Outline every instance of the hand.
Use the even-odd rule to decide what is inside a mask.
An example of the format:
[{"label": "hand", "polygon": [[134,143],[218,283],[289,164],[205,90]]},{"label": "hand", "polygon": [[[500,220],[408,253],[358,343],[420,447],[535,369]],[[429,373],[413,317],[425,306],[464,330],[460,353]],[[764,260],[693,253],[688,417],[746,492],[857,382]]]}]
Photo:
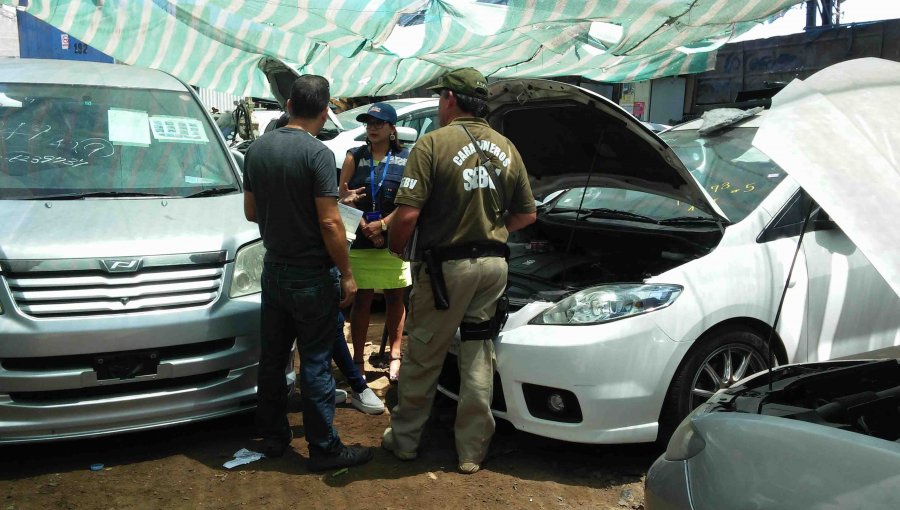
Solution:
[{"label": "hand", "polygon": [[342,309],[349,307],[353,303],[357,289],[357,285],[352,275],[342,275],[340,280],[341,294],[341,299],[338,307]]},{"label": "hand", "polygon": [[359,200],[366,196],[364,186],[353,190],[349,189],[346,182],[340,185],[339,194],[340,202],[346,205],[354,205]]},{"label": "hand", "polygon": [[373,244],[376,248],[380,248],[384,246],[385,242],[385,240],[384,235],[380,234],[370,238],[370,239]]},{"label": "hand", "polygon": [[375,220],[375,221],[364,223],[361,227],[362,232],[366,238],[371,239],[382,234],[381,220]]}]

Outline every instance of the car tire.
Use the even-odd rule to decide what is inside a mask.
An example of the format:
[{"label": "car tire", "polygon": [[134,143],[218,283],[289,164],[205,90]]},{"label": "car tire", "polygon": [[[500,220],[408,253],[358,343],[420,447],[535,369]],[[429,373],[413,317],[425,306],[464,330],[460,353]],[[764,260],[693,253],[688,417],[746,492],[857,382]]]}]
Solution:
[{"label": "car tire", "polygon": [[[670,384],[660,417],[657,441],[662,447],[666,446],[674,430],[689,413],[719,389],[725,388],[742,378],[766,368],[766,340],[756,331],[744,328],[724,328],[707,333],[697,340],[696,344],[683,359]],[[778,365],[777,359],[773,353],[774,365]]]}]

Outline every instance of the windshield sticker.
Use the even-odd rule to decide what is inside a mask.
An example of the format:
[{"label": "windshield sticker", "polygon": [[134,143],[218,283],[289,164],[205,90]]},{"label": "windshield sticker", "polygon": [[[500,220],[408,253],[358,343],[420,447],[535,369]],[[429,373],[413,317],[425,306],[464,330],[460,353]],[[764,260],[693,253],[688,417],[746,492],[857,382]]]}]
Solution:
[{"label": "windshield sticker", "polygon": [[192,176],[185,176],[184,179],[185,183],[192,184],[216,184],[218,181],[214,179]]},{"label": "windshield sticker", "polygon": [[115,145],[122,145],[144,147],[149,147],[151,142],[148,124],[148,112],[142,111],[109,108],[108,113],[109,141]]},{"label": "windshield sticker", "polygon": [[153,116],[149,118],[151,130],[155,139],[160,142],[197,143],[208,143],[209,141],[200,120],[188,117]]}]

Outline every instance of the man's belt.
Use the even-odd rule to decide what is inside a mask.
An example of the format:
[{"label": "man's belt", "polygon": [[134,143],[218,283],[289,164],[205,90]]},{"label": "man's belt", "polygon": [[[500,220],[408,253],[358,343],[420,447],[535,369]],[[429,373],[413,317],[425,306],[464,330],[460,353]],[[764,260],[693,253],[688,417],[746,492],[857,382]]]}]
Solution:
[{"label": "man's belt", "polygon": [[504,243],[486,241],[441,247],[437,247],[424,250],[423,257],[430,280],[436,310],[446,310],[450,306],[448,294],[442,268],[442,262],[452,260],[488,257],[502,257],[508,260],[510,252],[508,246]]},{"label": "man's belt", "polygon": [[432,248],[435,258],[439,261],[457,260],[464,259],[488,257],[501,257],[508,260],[510,253],[509,247],[504,243],[489,241],[483,241],[456,245]]}]

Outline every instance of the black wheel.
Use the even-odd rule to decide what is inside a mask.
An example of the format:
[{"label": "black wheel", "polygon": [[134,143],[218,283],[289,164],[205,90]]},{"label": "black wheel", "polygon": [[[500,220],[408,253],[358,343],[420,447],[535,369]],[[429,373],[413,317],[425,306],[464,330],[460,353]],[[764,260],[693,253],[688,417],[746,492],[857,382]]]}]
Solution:
[{"label": "black wheel", "polygon": [[754,331],[745,329],[723,329],[709,333],[697,341],[697,345],[684,358],[670,385],[660,418],[660,429],[657,441],[664,446],[668,441],[675,428],[691,411],[711,397],[716,391],[729,387],[742,378],[767,368],[766,357],[767,349],[764,338]]}]

